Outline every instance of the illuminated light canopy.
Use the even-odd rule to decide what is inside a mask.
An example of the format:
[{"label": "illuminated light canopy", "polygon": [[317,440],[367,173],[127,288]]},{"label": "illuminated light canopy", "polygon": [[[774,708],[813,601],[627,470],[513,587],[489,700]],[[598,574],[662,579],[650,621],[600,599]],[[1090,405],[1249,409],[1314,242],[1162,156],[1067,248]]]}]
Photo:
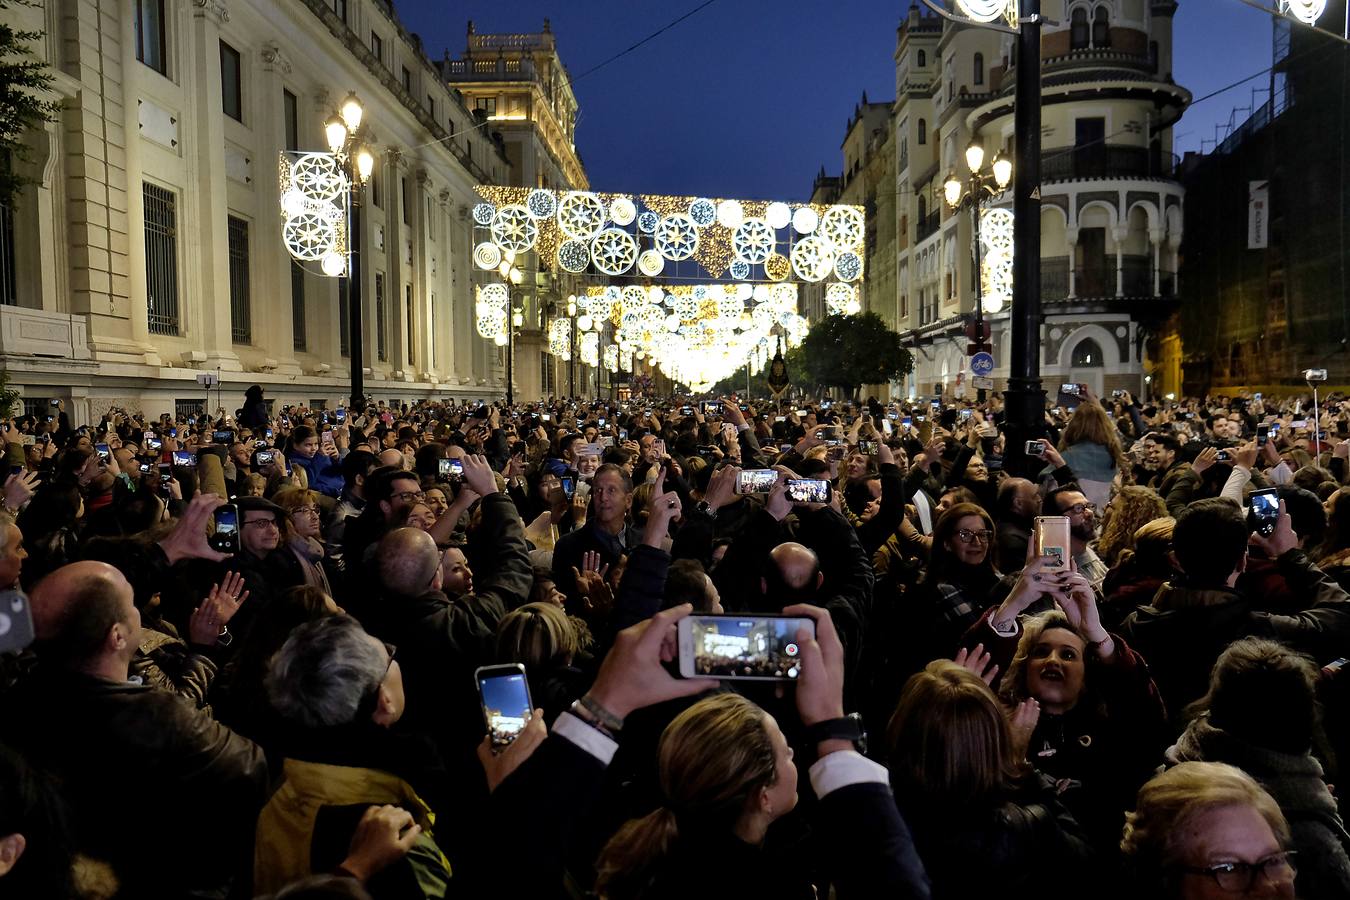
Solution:
[{"label": "illuminated light canopy", "polygon": [[635,204],[628,197],[618,197],[612,201],[609,210],[610,219],[617,225],[626,226],[632,223],[636,217],[637,213]]},{"label": "illuminated light canopy", "polygon": [[524,253],[533,248],[538,237],[539,231],[538,224],[524,205],[510,205],[499,209],[494,217],[491,228],[492,234],[497,244],[505,251]]},{"label": "illuminated light canopy", "polygon": [[999,312],[1012,298],[1013,236],[1013,215],[1010,210],[998,208],[982,210],[980,236],[983,249],[981,264],[981,304],[984,311],[990,313]]},{"label": "illuminated light canopy", "polygon": [[1326,9],[1326,0],[1280,0],[1279,7],[1280,11],[1292,16],[1300,21],[1310,25],[1314,25]]},{"label": "illuminated light canopy", "polygon": [[526,206],[530,214],[538,219],[549,219],[556,213],[557,202],[553,192],[541,189],[531,191],[526,200]]},{"label": "illuminated light canopy", "polygon": [[566,272],[577,273],[584,272],[591,262],[590,250],[584,241],[576,240],[567,240],[558,245],[557,255],[559,264]]},{"label": "illuminated light canopy", "polygon": [[495,206],[490,203],[479,203],[474,205],[472,212],[472,216],[476,224],[483,226],[490,226],[495,216],[496,210]]},{"label": "illuminated light canopy", "polygon": [[676,262],[691,258],[698,249],[699,237],[696,225],[690,217],[678,214],[662,218],[655,229],[654,238],[657,250],[667,259]]},{"label": "illuminated light canopy", "polygon": [[819,223],[819,214],[813,208],[804,206],[799,208],[793,213],[792,222],[793,229],[800,234],[807,235],[814,233]]},{"label": "illuminated light canopy", "polygon": [[638,269],[644,276],[653,277],[661,274],[665,265],[665,259],[658,251],[649,249],[642,252],[638,259]]},{"label": "illuminated light canopy", "polygon": [[475,265],[484,270],[496,270],[502,261],[501,250],[496,244],[489,242],[482,242],[475,247],[473,255]]},{"label": "illuminated light canopy", "polygon": [[688,215],[690,220],[699,227],[706,227],[713,224],[717,218],[717,207],[712,200],[705,198],[697,198],[689,206]]}]

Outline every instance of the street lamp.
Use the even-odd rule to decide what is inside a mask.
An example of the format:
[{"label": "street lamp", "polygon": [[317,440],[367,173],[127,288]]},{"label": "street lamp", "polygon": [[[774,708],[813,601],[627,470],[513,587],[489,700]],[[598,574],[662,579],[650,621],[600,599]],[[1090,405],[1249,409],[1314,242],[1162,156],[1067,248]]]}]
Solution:
[{"label": "street lamp", "polygon": [[578,350],[577,345],[577,306],[576,297],[573,295],[568,297],[567,306],[567,314],[569,321],[569,393],[572,398],[577,397],[576,386],[576,370]]},{"label": "street lamp", "polygon": [[[514,374],[513,370],[514,358],[514,339],[517,329],[523,325],[523,308],[511,305],[511,310],[504,338],[500,335],[494,341],[499,345],[506,344],[506,380],[505,391],[507,407],[513,406],[514,401]],[[512,286],[519,286],[523,279],[523,271],[507,263],[503,275]]]},{"label": "street lamp", "polygon": [[[970,176],[963,182],[954,169],[948,176],[943,187],[946,202],[954,212],[967,205],[972,213],[974,248],[975,324],[973,344],[984,350],[988,336],[984,319],[984,305],[980,247],[980,216],[982,204],[986,196],[998,196],[1006,190],[1012,175],[1012,162],[999,152],[987,170],[983,169],[984,151],[980,143],[972,141],[964,153]],[[985,389],[979,388],[977,398],[982,404],[986,399]]]}]

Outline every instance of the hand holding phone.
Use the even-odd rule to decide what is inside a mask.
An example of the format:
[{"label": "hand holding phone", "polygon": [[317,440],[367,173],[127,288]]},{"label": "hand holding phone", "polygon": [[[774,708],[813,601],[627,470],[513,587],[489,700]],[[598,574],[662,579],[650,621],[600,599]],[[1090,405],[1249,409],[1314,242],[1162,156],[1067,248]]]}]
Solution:
[{"label": "hand holding phone", "polygon": [[1043,566],[1043,571],[1064,571],[1069,569],[1072,552],[1070,540],[1070,522],[1067,516],[1044,516],[1033,519],[1033,538],[1036,556],[1050,558]]},{"label": "hand holding phone", "polygon": [[728,680],[795,681],[801,672],[801,649],[798,643],[798,631],[805,630],[814,637],[816,632],[814,620],[806,617],[732,615],[693,615],[680,620],[677,625],[677,643],[680,675],[685,678],[711,677]]},{"label": "hand holding phone", "polygon": [[518,663],[481,667],[474,672],[490,742],[495,753],[508,746],[519,737],[532,717],[533,710],[524,666]]},{"label": "hand holding phone", "polygon": [[241,550],[240,527],[240,519],[238,507],[232,504],[225,504],[215,509],[213,513],[214,532],[208,539],[208,545],[217,552],[229,554],[237,554]]},{"label": "hand holding phone", "polygon": [[773,469],[746,469],[739,473],[735,490],[736,494],[767,494],[778,480],[778,472]]}]

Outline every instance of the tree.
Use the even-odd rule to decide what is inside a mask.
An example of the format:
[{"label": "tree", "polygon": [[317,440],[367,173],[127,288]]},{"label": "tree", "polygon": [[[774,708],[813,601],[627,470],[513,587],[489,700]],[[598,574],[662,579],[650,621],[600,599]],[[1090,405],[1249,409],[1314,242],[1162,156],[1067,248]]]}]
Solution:
[{"label": "tree", "polygon": [[802,343],[800,356],[803,372],[793,374],[801,381],[810,381],[824,386],[841,388],[854,398],[860,385],[886,383],[909,373],[913,368],[913,356],[902,347],[900,335],[889,329],[877,313],[867,312],[851,316],[831,315],[813,325]]},{"label": "tree", "polygon": [[[0,205],[11,205],[17,192],[31,180],[12,172],[12,159],[28,160],[30,152],[23,140],[27,132],[57,118],[61,108],[59,102],[43,99],[42,95],[50,91],[53,79],[46,65],[32,57],[28,43],[43,37],[41,32],[16,30],[11,24],[0,21]],[[0,12],[14,5],[31,7],[37,5],[31,0],[0,0]]]}]

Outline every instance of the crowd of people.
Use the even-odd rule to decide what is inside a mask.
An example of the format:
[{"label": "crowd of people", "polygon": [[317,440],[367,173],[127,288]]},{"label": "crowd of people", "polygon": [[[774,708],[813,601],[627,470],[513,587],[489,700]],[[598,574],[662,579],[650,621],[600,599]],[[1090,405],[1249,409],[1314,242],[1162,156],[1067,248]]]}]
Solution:
[{"label": "crowd of people", "polygon": [[[18,898],[662,898],[981,898],[1085,888],[1109,898],[1350,898],[1350,840],[1333,789],[1350,757],[1350,533],[1350,398],[1246,394],[1152,401],[1080,390],[1046,411],[1043,440],[1009,454],[1001,399],[924,398],[902,403],[678,397],[493,404],[441,401],[347,409],[275,408],[255,386],[235,413],[152,419],[122,408],[75,428],[62,404],[0,424],[9,464],[0,511],[0,896]],[[801,617],[788,679],[687,678],[678,673],[680,619],[722,614]],[[513,741],[489,737],[475,672],[497,664],[523,664],[534,711]],[[1043,530],[1068,520],[1060,548]],[[1278,504],[1263,519],[1252,496]]]}]

